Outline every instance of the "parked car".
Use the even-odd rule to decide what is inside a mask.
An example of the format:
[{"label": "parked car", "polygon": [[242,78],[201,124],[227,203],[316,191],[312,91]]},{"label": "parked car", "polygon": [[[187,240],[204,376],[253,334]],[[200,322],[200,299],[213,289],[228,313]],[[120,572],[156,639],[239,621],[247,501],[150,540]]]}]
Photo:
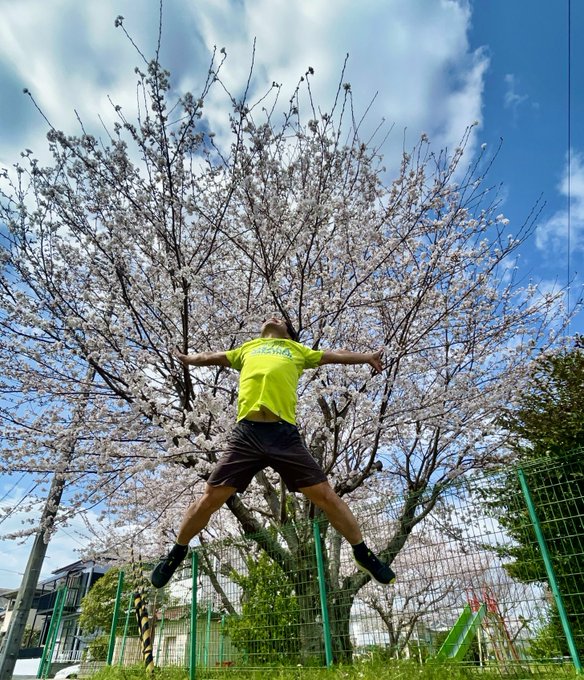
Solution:
[{"label": "parked car", "polygon": [[58,671],[54,676],[54,680],[65,680],[71,678],[77,678],[80,671],[80,665],[79,664],[75,665],[69,666]]}]

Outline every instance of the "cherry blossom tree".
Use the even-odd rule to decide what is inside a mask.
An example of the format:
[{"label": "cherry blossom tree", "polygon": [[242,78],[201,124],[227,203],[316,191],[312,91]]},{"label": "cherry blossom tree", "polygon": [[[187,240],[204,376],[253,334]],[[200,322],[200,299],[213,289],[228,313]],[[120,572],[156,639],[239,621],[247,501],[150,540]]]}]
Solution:
[{"label": "cherry blossom tree", "polygon": [[[442,522],[450,514],[443,509],[442,513],[435,512],[426,522],[419,524],[409,538],[407,546],[394,563],[400,578],[392,589],[379,589],[368,583],[360,592],[357,599],[368,607],[361,618],[375,631],[383,630],[386,636],[386,649],[393,655],[411,654],[416,640],[420,654],[419,642],[426,632],[454,623],[465,605],[470,604],[475,610],[484,602],[488,608],[490,622],[507,635],[512,646],[538,617],[544,601],[531,585],[522,584],[509,577],[500,561],[476,537],[462,536],[459,528]],[[377,614],[378,620],[371,621],[371,612]],[[442,526],[436,526],[436,516]]]},{"label": "cherry blossom tree", "polygon": [[[465,473],[497,464],[506,453],[495,416],[520,392],[532,355],[552,340],[557,300],[518,280],[513,255],[534,226],[539,206],[510,234],[494,188],[486,183],[491,164],[484,151],[468,162],[464,154],[475,128],[470,126],[453,152],[435,152],[425,135],[401,158],[394,173],[383,166],[381,134],[364,140],[349,83],[340,82],[335,102],[323,111],[311,97],[312,67],[284,102],[282,85],[273,83],[262,97],[250,102],[250,78],[235,95],[221,81],[225,50],[214,54],[201,93],[174,94],[169,75],[156,58],[137,69],[137,110],[131,113],[113,105],[117,121],[98,136],[87,131],[86,122],[75,136],[50,127],[47,137],[53,161],[43,165],[27,150],[18,164],[2,171],[0,278],[2,472],[52,472],[63,458],[63,442],[75,441],[75,455],[66,465],[67,505],[56,522],[97,504],[112,526],[101,548],[111,553],[117,543],[139,541],[145,553],[156,554],[221,453],[235,416],[237,374],[222,367],[186,371],[170,353],[175,345],[183,351],[227,350],[254,336],[264,316],[274,311],[292,321],[306,345],[367,351],[384,347],[384,371],[373,377],[368,367],[328,367],[304,374],[297,415],[308,444],[340,495],[350,499],[395,496],[404,498],[380,553],[392,563],[416,525],[433,509],[445,486]],[[277,477],[268,470],[258,476],[247,494],[230,498],[227,508],[236,525],[290,573],[309,558],[313,509],[303,498],[285,493]],[[345,603],[333,625],[346,650],[349,606],[367,579],[356,571],[330,583]],[[212,130],[204,114],[208,100],[226,113],[223,127]],[[332,544],[328,567],[336,574]],[[83,421],[75,418],[83,402]]]}]

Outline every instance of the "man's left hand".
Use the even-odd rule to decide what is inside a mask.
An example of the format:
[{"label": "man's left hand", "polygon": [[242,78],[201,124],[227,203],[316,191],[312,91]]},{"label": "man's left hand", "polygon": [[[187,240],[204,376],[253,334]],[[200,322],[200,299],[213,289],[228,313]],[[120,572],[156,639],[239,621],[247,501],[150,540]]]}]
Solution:
[{"label": "man's left hand", "polygon": [[368,363],[371,365],[375,373],[380,373],[383,367],[382,364],[382,359],[383,349],[381,349],[376,352],[370,354]]}]

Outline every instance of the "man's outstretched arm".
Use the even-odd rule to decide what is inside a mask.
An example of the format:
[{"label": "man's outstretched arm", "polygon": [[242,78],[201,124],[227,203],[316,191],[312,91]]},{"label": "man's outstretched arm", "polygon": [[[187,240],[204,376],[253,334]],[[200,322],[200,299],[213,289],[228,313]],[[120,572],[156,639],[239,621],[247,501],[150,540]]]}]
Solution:
[{"label": "man's outstretched arm", "polygon": [[354,352],[347,350],[325,350],[321,359],[318,365],[333,364],[369,364],[378,374],[382,369],[382,363],[381,359],[383,350],[378,350],[377,352],[367,353]]},{"label": "man's outstretched arm", "polygon": [[211,351],[194,354],[183,354],[178,349],[174,349],[173,354],[184,366],[221,366],[230,367],[231,365],[227,357],[226,352],[215,352]]}]

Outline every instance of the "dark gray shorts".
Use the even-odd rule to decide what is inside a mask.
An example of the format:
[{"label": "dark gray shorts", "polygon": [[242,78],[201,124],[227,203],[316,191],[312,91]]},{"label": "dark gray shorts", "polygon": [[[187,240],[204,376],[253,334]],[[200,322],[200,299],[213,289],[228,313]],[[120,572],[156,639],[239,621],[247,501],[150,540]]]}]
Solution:
[{"label": "dark gray shorts", "polygon": [[311,486],[326,481],[326,475],[308,450],[296,426],[284,421],[266,423],[244,420],[238,422],[232,431],[226,451],[213,470],[207,482],[212,486],[234,486],[240,494],[246,489],[255,475],[266,467],[270,467],[280,474],[289,491],[294,492],[301,488]]}]

